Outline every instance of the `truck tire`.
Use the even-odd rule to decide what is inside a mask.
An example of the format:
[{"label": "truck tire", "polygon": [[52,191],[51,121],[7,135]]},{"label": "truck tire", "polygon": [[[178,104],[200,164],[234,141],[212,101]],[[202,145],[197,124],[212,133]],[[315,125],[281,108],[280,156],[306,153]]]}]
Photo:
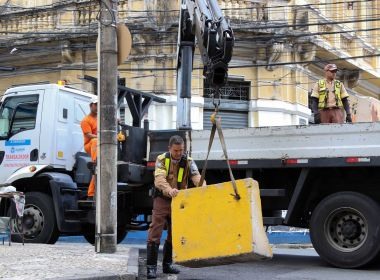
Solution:
[{"label": "truck tire", "polygon": [[[24,241],[27,243],[37,243],[54,244],[57,240],[59,236],[59,231],[57,225],[54,208],[54,205],[51,196],[40,192],[30,192],[26,194],[25,200],[24,215],[22,220],[19,217],[16,222],[12,226],[16,232],[24,231]],[[13,235],[11,239],[17,242],[22,242],[21,235]],[[21,221],[24,223],[21,225]]]},{"label": "truck tire", "polygon": [[353,192],[340,192],[331,195],[323,199],[317,206],[312,213],[310,224],[310,233],[312,244],[322,259],[334,266],[342,268],[358,268],[369,264],[376,259],[376,257],[380,251],[380,224],[378,220],[378,216],[380,212],[380,207],[377,202],[365,195]]},{"label": "truck tire", "polygon": [[[85,226],[83,231],[83,235],[87,242],[94,246],[95,242],[95,226],[90,224],[89,224]],[[118,227],[117,232],[117,244],[120,244],[124,239],[127,236],[128,232],[126,228],[127,227]]]}]

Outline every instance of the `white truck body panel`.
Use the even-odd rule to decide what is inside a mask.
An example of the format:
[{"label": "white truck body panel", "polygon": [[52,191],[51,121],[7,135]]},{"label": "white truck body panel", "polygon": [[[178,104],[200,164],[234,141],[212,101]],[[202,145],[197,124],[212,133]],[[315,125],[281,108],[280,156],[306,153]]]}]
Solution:
[{"label": "white truck body panel", "polygon": [[[372,123],[338,124],[328,124],[308,126],[292,126],[237,129],[225,129],[223,132],[226,142],[229,159],[234,160],[257,159],[305,158],[363,157],[376,156],[380,156],[380,122],[374,122]],[[196,160],[202,160],[206,159],[210,131],[191,131],[191,156]],[[224,159],[223,152],[217,135],[216,134],[210,154],[209,160],[220,160]]]},{"label": "white truck body panel", "polygon": [[[34,128],[21,131],[16,133],[7,140],[0,140],[0,151],[5,151],[4,159],[0,166],[1,170],[0,175],[0,183],[6,182],[10,183],[17,179],[25,177],[31,177],[28,166],[34,165],[68,170],[72,170],[75,160],[75,154],[80,151],[83,151],[83,135],[81,130],[80,123],[84,116],[89,113],[89,103],[93,95],[79,90],[53,84],[36,84],[11,88],[5,92],[2,101],[5,101],[7,98],[27,96],[37,96],[38,103],[37,112],[37,116]],[[36,159],[31,160],[31,153],[36,148],[38,156]]]},{"label": "white truck body panel", "polygon": [[[29,178],[33,177],[35,174],[44,169],[48,167],[48,165],[28,165],[17,170],[8,177],[4,183],[6,184],[11,183],[18,180],[18,179]],[[33,167],[32,171],[30,168],[32,168]]]}]

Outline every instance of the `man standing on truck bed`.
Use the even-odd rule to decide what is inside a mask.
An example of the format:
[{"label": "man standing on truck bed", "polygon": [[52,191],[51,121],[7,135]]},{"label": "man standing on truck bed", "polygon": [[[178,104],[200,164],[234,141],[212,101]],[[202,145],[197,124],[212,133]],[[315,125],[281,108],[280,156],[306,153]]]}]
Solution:
[{"label": "man standing on truck bed", "polygon": [[[84,138],[84,148],[86,152],[90,155],[93,162],[96,162],[97,156],[97,105],[98,101],[96,96],[91,100],[90,107],[90,114],[84,117],[84,118],[81,122],[81,127],[83,132]],[[88,199],[93,199],[95,192],[95,175],[93,175],[88,189]]]},{"label": "man standing on truck bed", "polygon": [[349,96],[342,82],[335,79],[337,70],[337,66],[334,64],[328,64],[324,67],[325,75],[325,79],[321,79],[314,85],[311,96],[312,105],[312,109],[314,113],[315,119],[315,123],[343,123],[344,121],[343,107],[346,112],[346,122],[352,122],[349,102],[348,98]]},{"label": "man standing on truck bed", "polygon": [[201,177],[197,167],[194,161],[184,153],[185,149],[184,139],[176,134],[169,139],[169,152],[162,154],[157,157],[154,174],[155,178],[155,192],[153,204],[152,221],[148,232],[147,249],[147,279],[156,278],[158,252],[161,236],[165,226],[167,226],[167,237],[163,249],[163,273],[168,273],[177,274],[181,272],[172,265],[172,250],[171,227],[171,198],[177,196],[180,189],[186,189],[190,178],[196,187],[198,185]]}]

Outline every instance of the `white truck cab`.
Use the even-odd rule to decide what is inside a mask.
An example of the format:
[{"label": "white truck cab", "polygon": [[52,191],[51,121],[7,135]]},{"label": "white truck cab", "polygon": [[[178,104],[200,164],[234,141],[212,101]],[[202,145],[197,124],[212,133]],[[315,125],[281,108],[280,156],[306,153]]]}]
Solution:
[{"label": "white truck cab", "polygon": [[75,154],[83,149],[83,137],[80,125],[81,120],[89,113],[89,104],[93,94],[57,84],[36,84],[15,87],[8,89],[2,97],[0,111],[0,183],[11,183],[19,179],[29,177],[45,168],[60,169],[71,171],[75,162]]},{"label": "white truck cab", "polygon": [[[32,84],[14,87],[7,90],[1,99],[0,112],[0,184],[12,184],[19,191],[23,191],[26,195],[26,200],[23,218],[12,225],[15,231],[23,231],[25,242],[42,243],[55,243],[60,233],[75,234],[84,230],[80,218],[71,218],[70,213],[77,214],[78,210],[78,200],[82,191],[77,183],[86,188],[91,177],[90,173],[86,166],[85,162],[90,160],[86,154],[80,153],[83,149],[83,137],[80,124],[85,115],[89,113],[89,104],[94,95],[83,91],[56,84]],[[10,213],[10,208],[0,200],[0,214],[6,215]],[[78,157],[82,163],[82,173],[77,171]]]}]

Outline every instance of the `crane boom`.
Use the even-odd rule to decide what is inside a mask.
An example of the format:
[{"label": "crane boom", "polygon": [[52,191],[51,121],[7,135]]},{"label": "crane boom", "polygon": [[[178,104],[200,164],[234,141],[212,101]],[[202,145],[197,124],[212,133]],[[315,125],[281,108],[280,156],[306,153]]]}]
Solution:
[{"label": "crane boom", "polygon": [[177,129],[191,129],[191,117],[190,113],[191,101],[191,77],[193,66],[193,59],[195,48],[195,41],[200,52],[204,68],[203,74],[212,88],[219,88],[225,85],[228,77],[228,64],[231,60],[234,43],[234,35],[218,4],[217,0],[182,0],[179,24],[177,54]]}]

